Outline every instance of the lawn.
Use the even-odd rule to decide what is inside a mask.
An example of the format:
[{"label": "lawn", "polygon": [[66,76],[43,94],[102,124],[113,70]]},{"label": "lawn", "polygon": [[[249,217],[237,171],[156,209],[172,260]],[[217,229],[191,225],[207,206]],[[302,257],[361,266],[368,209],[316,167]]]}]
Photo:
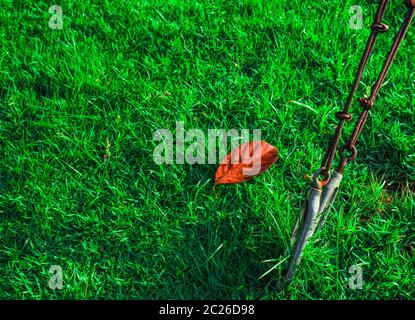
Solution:
[{"label": "lawn", "polygon": [[[278,0],[238,0],[58,1],[63,11],[62,30],[48,27],[50,1],[3,0],[0,12],[0,299],[415,299],[415,66],[412,53],[415,49],[415,26],[409,31],[357,145],[359,155],[346,169],[338,197],[323,229],[313,236],[291,285],[280,286],[290,256],[290,236],[310,181],[305,177],[317,170],[337,123],[335,113],[343,108],[367,39],[378,1]],[[216,164],[156,164],[152,155],[158,143],[152,139],[157,129],[175,130],[177,121],[182,121],[186,130],[199,129],[206,134],[209,129],[261,129],[262,139],[279,148],[279,160],[266,172],[247,183],[213,187]],[[401,1],[393,1],[384,18],[391,31],[380,35],[357,96],[368,95],[406,11]],[[363,8],[363,30],[349,28],[349,7],[357,3]],[[357,265],[363,270],[363,289],[349,289],[350,268]],[[53,264],[62,267],[62,288],[53,290],[48,285]],[[351,110],[355,120],[361,110],[356,101]],[[346,124],[344,140],[352,132],[353,122]]]}]

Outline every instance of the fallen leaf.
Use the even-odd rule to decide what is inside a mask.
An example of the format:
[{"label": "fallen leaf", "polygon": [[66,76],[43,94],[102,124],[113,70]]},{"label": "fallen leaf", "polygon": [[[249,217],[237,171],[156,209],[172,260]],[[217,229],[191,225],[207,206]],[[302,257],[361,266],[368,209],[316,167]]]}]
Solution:
[{"label": "fallen leaf", "polygon": [[244,143],[232,151],[221,161],[215,175],[214,190],[218,184],[234,184],[250,180],[267,170],[278,158],[278,149],[264,141],[252,141],[254,142]]}]

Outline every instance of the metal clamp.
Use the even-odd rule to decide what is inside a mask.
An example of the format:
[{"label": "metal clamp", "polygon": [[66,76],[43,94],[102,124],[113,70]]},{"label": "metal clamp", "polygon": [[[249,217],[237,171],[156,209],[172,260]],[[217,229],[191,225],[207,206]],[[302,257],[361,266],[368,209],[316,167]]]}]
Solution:
[{"label": "metal clamp", "polygon": [[[298,237],[298,239],[290,265],[285,277],[286,281],[290,281],[294,275],[297,267],[300,263],[304,249],[312,235],[314,234],[317,228],[321,228],[325,221],[326,215],[324,214],[334,201],[337,195],[341,180],[342,180],[342,173],[334,172],[325,186],[321,188],[312,187],[309,193],[308,198],[304,201],[303,206],[293,232],[291,240],[293,246]],[[301,235],[297,236],[301,228]]]}]

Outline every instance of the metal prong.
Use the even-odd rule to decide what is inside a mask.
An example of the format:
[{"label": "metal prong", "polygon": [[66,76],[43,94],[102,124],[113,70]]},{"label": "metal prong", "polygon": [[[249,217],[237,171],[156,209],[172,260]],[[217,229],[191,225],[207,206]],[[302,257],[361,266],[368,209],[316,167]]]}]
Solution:
[{"label": "metal prong", "polygon": [[300,213],[299,218],[298,218],[293,230],[290,241],[292,247],[293,246],[294,246],[298,239],[300,231],[303,229],[305,223],[305,219],[308,209],[308,203],[307,199],[303,201],[303,205],[301,210]]},{"label": "metal prong", "polygon": [[295,271],[301,260],[302,255],[305,247],[309,239],[314,233],[315,230],[318,223],[318,212],[320,205],[320,200],[322,192],[321,190],[316,188],[312,188],[306,201],[307,202],[306,206],[307,210],[305,221],[300,237],[298,241],[288,270],[286,274],[285,280],[290,281],[294,275]]},{"label": "metal prong", "polygon": [[342,174],[341,174],[337,172],[333,172],[332,176],[330,178],[329,182],[325,185],[321,198],[319,211],[318,212],[319,216],[319,220],[318,229],[320,229],[324,224],[327,215],[326,213],[327,209],[331,206],[335,199],[337,195],[342,178]]}]

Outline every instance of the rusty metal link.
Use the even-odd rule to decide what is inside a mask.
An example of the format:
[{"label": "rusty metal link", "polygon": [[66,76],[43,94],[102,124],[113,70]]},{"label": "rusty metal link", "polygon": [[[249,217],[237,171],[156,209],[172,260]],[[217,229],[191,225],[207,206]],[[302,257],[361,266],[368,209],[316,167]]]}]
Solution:
[{"label": "rusty metal link", "polygon": [[378,34],[383,33],[389,30],[388,26],[382,22],[389,0],[381,0],[379,4],[375,19],[372,25],[372,30],[366,45],[364,53],[362,57],[350,92],[343,110],[335,115],[340,120],[333,138],[327,150],[324,158],[320,167],[321,171],[320,175],[326,182],[328,179],[331,166],[337,151],[337,149],[345,122],[352,120],[352,117],[349,111],[364,71],[375,44]]},{"label": "rusty metal link", "polygon": [[339,111],[341,112],[337,112],[336,115],[337,118],[342,121],[346,121],[347,122],[352,120],[352,116],[350,112]]},{"label": "rusty metal link", "polygon": [[369,110],[373,108],[373,101],[369,100],[371,99],[365,98],[359,98],[358,101],[361,107],[365,110]]},{"label": "rusty metal link", "polygon": [[[347,145],[340,147],[338,151],[340,157],[340,161],[339,165],[336,170],[338,173],[342,174],[348,162],[355,160],[357,156],[358,151],[355,145]],[[347,156],[346,157],[345,153],[346,150],[351,154]]]},{"label": "rusty metal link", "polygon": [[[340,157],[343,158],[347,159],[347,161],[351,161],[355,160],[355,159],[357,155],[357,150],[356,146],[352,145],[350,146],[346,146],[340,147],[338,152],[339,152]],[[345,156],[344,153],[346,151],[350,152],[350,154],[349,156]]]},{"label": "rusty metal link", "polygon": [[[381,87],[401,45],[408,29],[414,17],[415,11],[415,0],[407,1],[405,3],[408,8],[408,10],[401,27],[396,37],[388,55],[386,58],[381,70],[377,81],[373,87],[369,98],[359,98],[358,101],[363,110],[359,117],[354,130],[346,144],[338,150],[341,160],[336,172],[342,173],[348,162],[352,161],[356,158],[357,152],[355,145],[361,133],[370,111],[372,109]],[[351,151],[352,155],[348,157],[343,154],[345,150]]]},{"label": "rusty metal link", "polygon": [[[372,31],[368,41],[362,58],[349,96],[343,111],[337,112],[336,116],[339,120],[339,124],[332,140],[328,148],[318,173],[323,179],[328,179],[331,165],[337,151],[340,157],[340,163],[336,171],[342,173],[347,163],[354,160],[357,154],[357,150],[355,145],[362,131],[368,116],[369,112],[373,107],[381,87],[401,45],[408,29],[414,17],[415,9],[415,0],[406,0],[404,2],[408,10],[391,48],[386,58],[376,82],[371,91],[370,97],[366,98],[359,98],[358,101],[363,110],[358,119],[352,134],[347,142],[342,147],[338,148],[342,130],[345,122],[352,120],[352,116],[349,112],[353,98],[355,94],[363,74],[364,69],[373,50],[378,32],[385,32],[389,30],[388,26],[382,22],[389,0],[381,0],[378,9],[374,22],[371,27]],[[345,156],[345,151],[349,151],[350,156]]]},{"label": "rusty metal link", "polygon": [[373,23],[371,27],[373,31],[374,30],[377,30],[379,32],[387,32],[389,30],[389,26],[383,23],[379,23],[375,22],[376,23]]}]

